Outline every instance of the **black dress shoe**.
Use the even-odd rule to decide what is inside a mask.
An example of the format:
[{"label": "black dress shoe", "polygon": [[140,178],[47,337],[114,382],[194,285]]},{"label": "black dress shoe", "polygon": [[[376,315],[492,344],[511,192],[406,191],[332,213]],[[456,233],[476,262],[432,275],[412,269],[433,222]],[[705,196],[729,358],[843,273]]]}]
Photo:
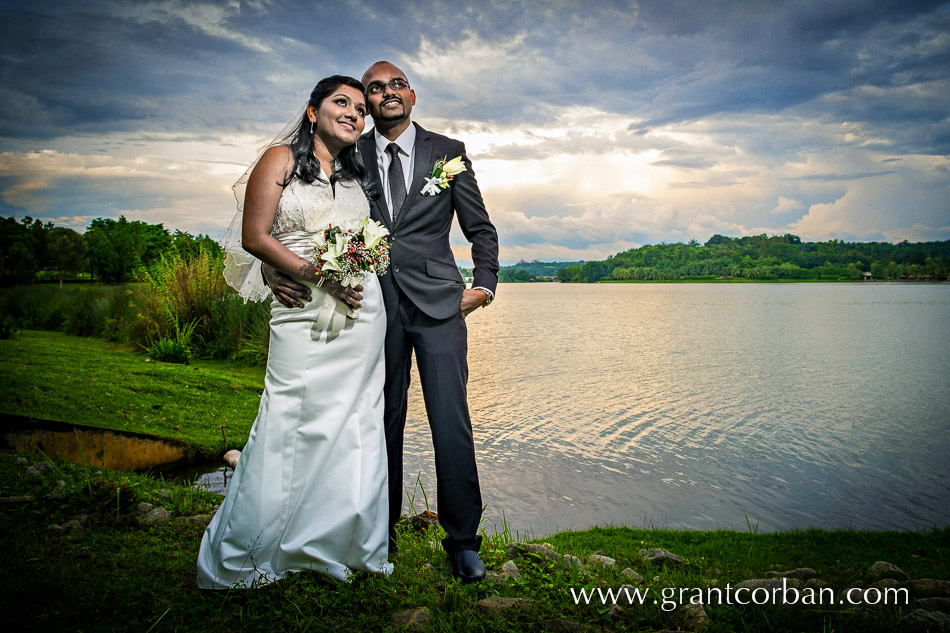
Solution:
[{"label": "black dress shoe", "polygon": [[476,551],[470,550],[461,550],[449,555],[453,575],[461,580],[463,584],[479,582],[485,578],[486,573],[484,565]]}]

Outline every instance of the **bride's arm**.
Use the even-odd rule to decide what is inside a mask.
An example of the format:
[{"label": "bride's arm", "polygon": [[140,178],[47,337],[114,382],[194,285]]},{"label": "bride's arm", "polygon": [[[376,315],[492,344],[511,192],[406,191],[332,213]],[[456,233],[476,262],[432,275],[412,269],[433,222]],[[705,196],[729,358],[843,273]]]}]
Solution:
[{"label": "bride's arm", "polygon": [[273,225],[279,201],[284,188],[283,184],[294,168],[293,154],[288,146],[277,146],[265,152],[249,177],[246,193],[242,229],[242,245],[245,250],[267,264],[286,274],[314,283],[318,281],[316,270],[312,263],[294,253],[270,235]]}]

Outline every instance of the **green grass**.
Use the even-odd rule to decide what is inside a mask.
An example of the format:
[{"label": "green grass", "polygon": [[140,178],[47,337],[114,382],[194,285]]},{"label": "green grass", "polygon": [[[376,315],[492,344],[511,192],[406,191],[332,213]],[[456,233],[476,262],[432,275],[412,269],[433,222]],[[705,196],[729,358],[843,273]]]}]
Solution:
[{"label": "green grass", "polygon": [[[545,539],[557,550],[584,558],[599,550],[618,560],[617,568],[571,569],[535,553],[515,559],[523,578],[508,584],[492,581],[464,586],[452,578],[443,552],[433,545],[443,536],[441,529],[421,534],[404,525],[393,576],[387,578],[358,574],[350,584],[329,584],[305,572],[258,590],[210,592],[196,589],[195,564],[203,526],[177,521],[149,527],[139,524],[133,509],[141,501],[164,507],[178,517],[209,513],[219,497],[145,476],[104,471],[102,476],[86,471],[82,466],[55,461],[55,471],[37,478],[24,476],[24,457],[0,452],[0,497],[32,495],[32,502],[0,505],[0,535],[4,542],[0,571],[7,580],[0,594],[0,612],[9,631],[316,631],[391,630],[392,616],[403,610],[425,606],[432,615],[431,631],[550,631],[547,621],[566,620],[606,631],[637,631],[676,627],[676,615],[662,609],[663,590],[724,585],[763,575],[773,564],[785,569],[809,566],[838,591],[866,582],[864,572],[875,560],[889,560],[914,577],[949,578],[950,529],[921,532],[869,532],[808,530],[783,533],[702,532],[634,529],[614,527],[556,534]],[[910,608],[886,607],[869,618],[837,606],[749,606],[707,605],[711,632],[819,631],[854,632],[895,630]],[[627,605],[616,619],[600,604],[574,604],[570,589],[618,587],[626,581],[619,571],[629,566],[644,577],[644,585],[661,604]],[[496,595],[532,600],[531,606],[496,619],[477,606],[478,600]],[[498,569],[508,558],[505,535],[486,535],[482,555],[489,569]],[[682,567],[666,567],[645,562],[638,551],[650,547],[664,548],[688,559]],[[81,534],[56,534],[47,528],[81,514],[88,515],[88,530]],[[48,498],[57,480],[65,481],[65,499]],[[43,457],[27,456],[31,464]]]},{"label": "green grass", "polygon": [[264,369],[225,361],[193,361],[191,365],[159,363],[127,347],[97,339],[76,337],[54,332],[22,331],[11,339],[0,340],[0,361],[4,369],[4,380],[0,382],[0,412],[10,414],[104,428],[151,434],[183,441],[208,454],[219,454],[225,449],[220,425],[225,425],[229,448],[240,448],[246,440],[256,415],[263,386]]},{"label": "green grass", "polygon": [[[812,567],[837,591],[868,583],[865,570],[878,559],[895,563],[914,578],[950,579],[950,527],[924,532],[874,532],[809,530],[772,533],[716,531],[704,532],[605,527],[556,534],[543,539],[559,552],[585,558],[600,550],[618,561],[617,567],[579,571],[535,554],[515,558],[523,579],[507,584],[491,581],[466,587],[451,578],[446,558],[437,545],[442,531],[422,535],[404,527],[392,577],[358,576],[351,584],[328,584],[307,572],[255,591],[205,592],[195,588],[195,563],[203,527],[182,521],[145,528],[136,521],[134,507],[141,501],[163,506],[177,516],[205,515],[220,498],[144,475],[117,473],[56,461],[54,473],[27,478],[21,458],[34,463],[44,458],[0,453],[0,497],[31,495],[30,503],[0,504],[0,572],[7,581],[0,593],[0,608],[6,627],[17,631],[314,631],[388,630],[395,613],[425,606],[433,616],[432,631],[528,631],[552,629],[551,621],[567,620],[605,631],[646,631],[678,626],[674,615],[662,609],[663,592],[694,588],[724,587],[751,578],[762,578],[770,568]],[[105,341],[27,330],[0,344],[5,379],[0,384],[0,412],[153,434],[183,440],[210,453],[222,452],[221,423],[228,426],[229,447],[243,444],[256,413],[264,370],[226,362],[198,361],[189,366],[147,362],[143,353]],[[752,606],[708,605],[709,633],[784,631],[886,632],[900,628],[899,619],[914,607],[886,607],[868,617],[837,606]],[[658,604],[624,606],[620,617],[611,617],[603,604],[575,604],[570,589],[616,588],[627,582],[619,570],[633,568]],[[529,599],[532,606],[496,619],[477,606],[478,600],[495,595]],[[508,534],[486,534],[482,555],[489,569],[496,570],[511,557],[505,547]],[[650,564],[638,552],[656,546],[688,559],[681,568]],[[90,529],[79,535],[56,534],[47,527],[87,514]],[[57,479],[65,482],[65,498],[48,497]]]}]

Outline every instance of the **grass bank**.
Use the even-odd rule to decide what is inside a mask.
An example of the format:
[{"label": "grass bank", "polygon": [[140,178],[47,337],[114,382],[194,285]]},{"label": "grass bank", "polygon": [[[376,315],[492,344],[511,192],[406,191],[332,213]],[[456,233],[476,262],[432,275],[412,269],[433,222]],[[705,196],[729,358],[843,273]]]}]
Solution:
[{"label": "grass bank", "polygon": [[[486,535],[482,556],[492,572],[515,566],[520,575],[463,586],[451,577],[446,559],[436,544],[443,534],[439,528],[421,533],[404,524],[393,576],[386,578],[359,574],[348,584],[329,584],[306,572],[257,590],[209,592],[196,589],[195,562],[204,525],[219,497],[145,476],[94,470],[54,460],[49,467],[38,463],[43,457],[0,453],[0,532],[4,545],[0,569],[7,581],[0,595],[0,608],[9,631],[182,631],[186,632],[301,631],[648,631],[690,626],[690,614],[681,606],[696,589],[724,588],[778,569],[812,568],[838,599],[850,588],[893,587],[906,587],[910,604],[876,606],[782,604],[738,605],[709,603],[702,608],[708,633],[786,631],[880,632],[902,630],[901,620],[923,603],[914,601],[947,591],[947,584],[920,580],[949,578],[950,529],[916,532],[799,531],[782,533],[699,532],[633,529],[616,527],[561,533],[546,538],[550,549],[519,553],[508,547],[509,534]],[[644,593],[644,605],[623,600],[620,607],[573,599],[581,591],[616,589],[625,584]],[[882,558],[904,570],[912,581],[876,581],[867,574],[870,566]],[[649,562],[643,551],[658,547],[684,558],[682,563]],[[615,559],[616,565],[593,563],[596,551]],[[574,555],[584,563],[577,567],[565,563],[560,554]],[[505,611],[496,611],[502,598],[519,601]],[[400,626],[413,617],[421,624]]]},{"label": "grass bank", "polygon": [[0,363],[3,367],[3,379],[0,383],[0,412],[8,414],[160,436],[186,442],[206,454],[218,454],[228,448],[240,448],[245,443],[257,412],[263,385],[264,369],[227,361],[199,360],[187,365],[161,363],[151,360],[133,346],[45,331],[22,331],[12,338],[0,341]]}]

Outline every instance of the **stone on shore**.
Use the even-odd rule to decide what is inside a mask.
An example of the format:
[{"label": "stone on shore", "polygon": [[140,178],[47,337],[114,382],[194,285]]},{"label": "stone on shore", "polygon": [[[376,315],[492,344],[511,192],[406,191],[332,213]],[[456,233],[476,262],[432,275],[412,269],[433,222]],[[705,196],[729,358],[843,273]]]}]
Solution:
[{"label": "stone on shore", "polygon": [[588,563],[598,565],[605,567],[616,567],[616,560],[610,557],[604,555],[598,554],[593,554],[587,558]]},{"label": "stone on shore", "polygon": [[682,606],[677,610],[674,618],[680,628],[686,631],[696,631],[706,628],[710,623],[710,619],[702,604],[687,604]]},{"label": "stone on shore", "polygon": [[424,607],[416,607],[416,608],[404,610],[394,614],[391,620],[391,627],[396,628],[406,626],[411,631],[422,631],[428,628],[432,622],[431,614],[428,608]]},{"label": "stone on shore", "polygon": [[806,580],[817,577],[818,573],[813,568],[800,568],[784,572],[774,571],[770,571],[766,572],[766,578],[794,578],[802,580]]},{"label": "stone on shore", "polygon": [[868,576],[873,580],[877,580],[885,578],[889,578],[904,582],[910,578],[905,572],[896,566],[885,561],[876,561],[868,570]]},{"label": "stone on shore", "polygon": [[648,561],[652,563],[669,563],[679,565],[686,563],[684,559],[665,550],[657,548],[652,548],[647,550],[640,550],[639,553]]},{"label": "stone on shore", "polygon": [[492,596],[476,602],[476,606],[482,610],[495,617],[502,617],[506,611],[514,609],[523,609],[534,605],[533,601],[527,599],[496,596]]},{"label": "stone on shore", "polygon": [[642,576],[631,568],[627,567],[620,572],[621,575],[638,584],[642,584],[644,580]]},{"label": "stone on shore", "polygon": [[901,623],[906,631],[925,631],[929,633],[933,633],[950,631],[950,615],[939,611],[927,611],[918,609],[901,618]]},{"label": "stone on shore", "polygon": [[409,518],[410,523],[415,530],[422,532],[439,525],[437,514],[427,510]]},{"label": "stone on shore", "polygon": [[232,469],[235,469],[239,460],[242,452],[236,449],[233,449],[226,452],[223,456],[223,460],[225,464]]}]

